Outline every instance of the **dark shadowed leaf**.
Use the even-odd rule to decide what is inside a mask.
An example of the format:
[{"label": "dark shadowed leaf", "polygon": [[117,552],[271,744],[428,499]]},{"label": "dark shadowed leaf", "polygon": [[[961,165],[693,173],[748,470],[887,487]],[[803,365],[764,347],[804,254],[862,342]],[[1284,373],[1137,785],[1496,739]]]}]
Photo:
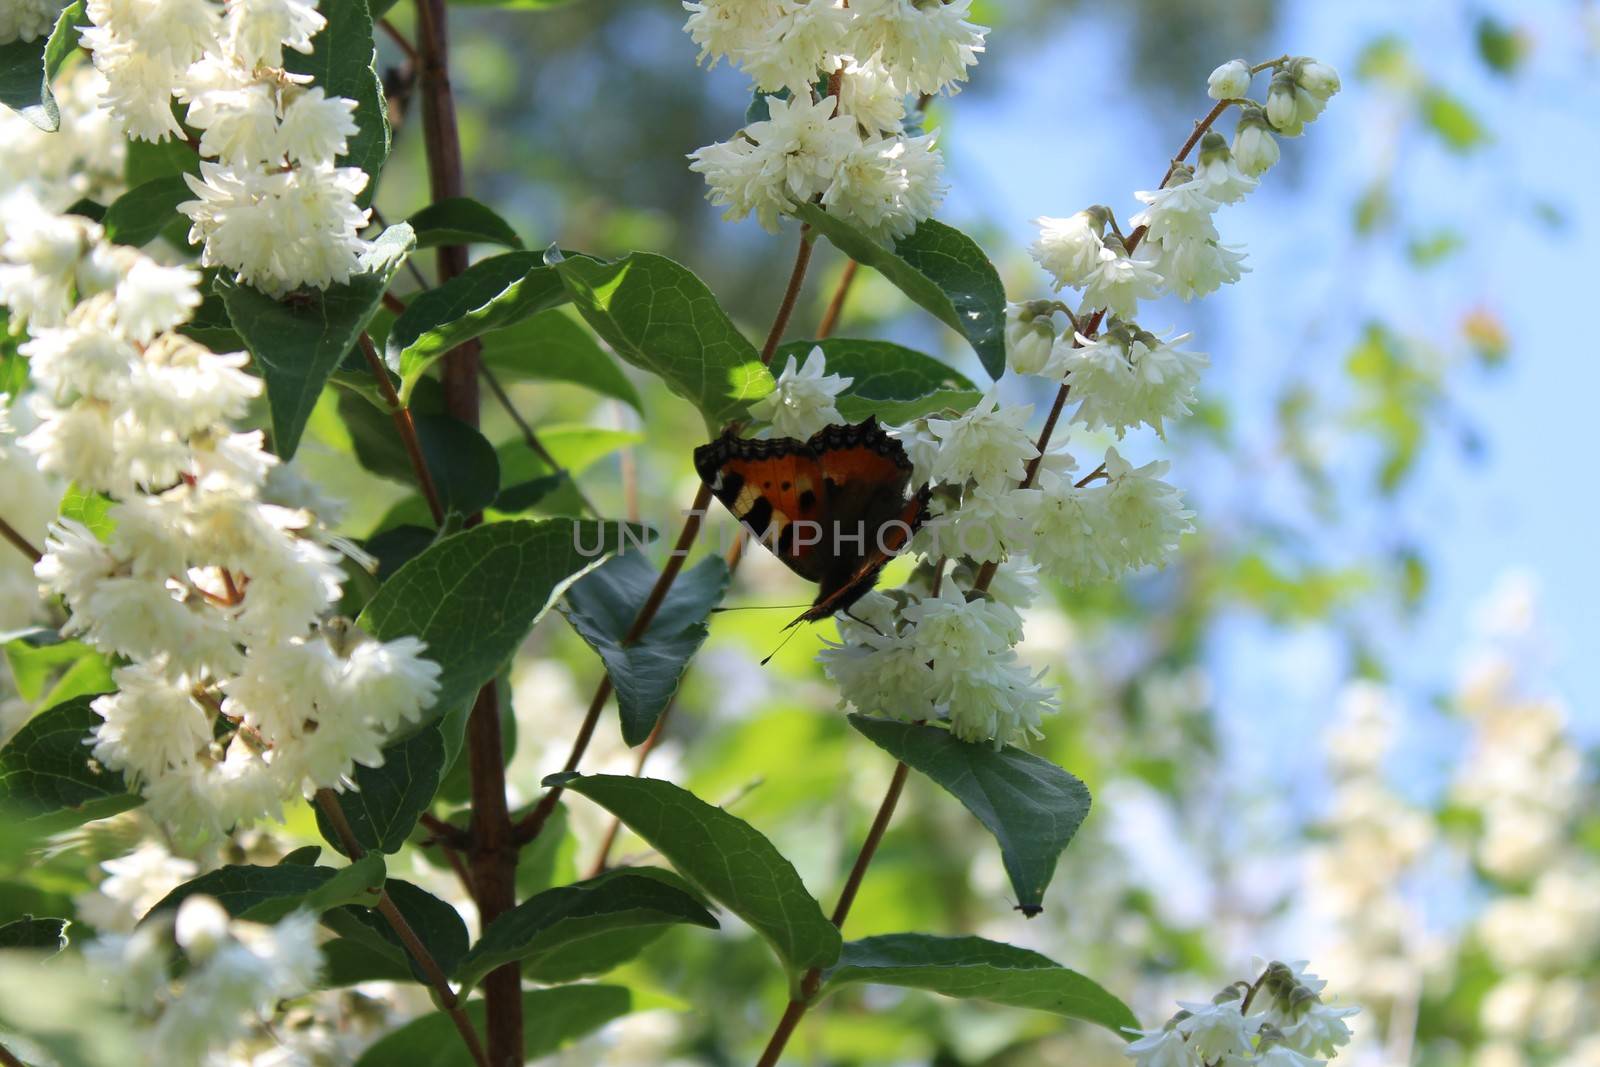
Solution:
[{"label": "dark shadowed leaf", "polygon": [[[453,972],[468,951],[469,937],[465,924],[453,906],[411,883],[390,878],[384,884],[385,892],[442,970],[448,974]],[[348,942],[358,944],[420,982],[427,984],[427,976],[409,954],[386,918],[371,907],[345,906],[326,911],[322,917],[322,922]]]},{"label": "dark shadowed leaf", "polygon": [[1125,1028],[1138,1027],[1138,1020],[1127,1006],[1091,979],[1059,965],[1037,952],[977,937],[945,937],[910,933],[879,936],[846,943],[838,963],[824,977],[823,996],[849,983],[872,983],[920,989],[952,997],[985,1000],[1007,1005],[1044,1011],[1101,1025],[1126,1038]]},{"label": "dark shadowed leaf", "polygon": [[145,918],[177,907],[190,895],[201,894],[214,897],[231,916],[269,924],[300,908],[319,913],[350,904],[372,905],[384,880],[383,855],[373,853],[343,868],[295,865],[264,866],[232,864],[204,874],[176,888],[154,906]]},{"label": "dark shadowed leaf", "polygon": [[414,244],[409,226],[400,223],[387,229],[362,257],[362,271],[347,283],[293,294],[281,302],[256,289],[219,278],[217,284],[234,328],[245,341],[264,378],[272,417],[274,452],[284,459],[291,458],[324,384],[354,344],[378,305],[390,280]]},{"label": "dark shadowed leaf", "polygon": [[312,51],[308,54],[291,49],[284,50],[284,66],[292,73],[312,76],[316,85],[330,97],[343,97],[356,102],[355,120],[359,130],[349,141],[347,153],[339,158],[340,164],[360,168],[369,179],[358,200],[363,206],[370,203],[389,149],[390,133],[382,81],[377,71],[372,18],[365,0],[343,0],[320,9],[328,22],[312,41]]},{"label": "dark shadowed leaf", "polygon": [[838,930],[828,920],[791,865],[765,836],[737,817],[698,798],[682,788],[663,781],[611,775],[551,775],[545,785],[561,784],[607,808],[668,860],[690,882],[745,921],[768,941],[793,977],[813,967],[827,967],[838,958],[841,941]]},{"label": "dark shadowed leaf", "polygon": [[116,243],[138,247],[154,239],[175,218],[178,204],[195,198],[182,176],[170,175],[154,179],[129,190],[109,205],[103,220],[107,238]]},{"label": "dark shadowed leaf", "polygon": [[773,365],[781,370],[792,356],[801,365],[814,347],[822,346],[828,372],[853,379],[836,401],[843,420],[856,423],[874,415],[887,425],[900,424],[930,413],[951,409],[963,412],[978,400],[981,394],[968,378],[934,358],[890,342],[841,338],[832,338],[822,341],[798,341],[781,346],[776,354]]},{"label": "dark shadowed leaf", "polygon": [[[437,724],[432,724],[408,738],[384,749],[384,766],[374,768],[358,765],[353,776],[355,787],[338,794],[338,801],[360,845],[365,851],[398,852],[404,845],[420,814],[428,808],[439,786],[445,759],[444,743]],[[318,805],[314,807],[319,829],[330,845],[342,854],[349,855],[340,837]]]},{"label": "dark shadowed leaf", "polygon": [[636,410],[642,410],[641,400],[635,388],[615,362],[582,325],[560,310],[550,308],[508,328],[493,331],[483,338],[483,361],[504,382],[523,380],[566,382],[579,385],[628,404]]},{"label": "dark shadowed leaf", "polygon": [[569,590],[560,609],[571,625],[602,658],[617,695],[623,738],[631,747],[645,742],[676,689],[689,662],[708,634],[708,616],[725,594],[731,573],[721,556],[713,555],[678,576],[649,627],[635,643],[623,643],[659,574],[641,552],[625,552],[584,577]]},{"label": "dark shadowed leaf", "polygon": [[553,249],[546,254],[565,283],[577,308],[595,331],[627,362],[661,378],[671,390],[696,405],[712,428],[745,416],[750,403],[773,390],[773,380],[755,348],[737,329],[702,281],[677,262],[652,253],[636,252],[609,262],[582,255],[565,256]]},{"label": "dark shadowed leaf", "polygon": [[427,656],[443,667],[434,714],[470,701],[479,688],[495,676],[543,614],[571,583],[618,548],[622,531],[619,524],[550,519],[506,521],[482,525],[437,541],[400,568],[367,605],[358,621],[365,631],[384,641],[411,634],[427,643]]},{"label": "dark shadowed leaf", "polygon": [[1011,746],[996,749],[992,745],[965,743],[943,729],[851,714],[851,724],[884,750],[927,776],[957,797],[996,838],[1021,911],[1031,916],[1042,909],[1042,899],[1063,849],[1075,834],[1090,808],[1090,793],[1081,781],[1051,762]]},{"label": "dark shadowed leaf", "polygon": [[934,219],[924,220],[913,233],[897,242],[892,251],[876,243],[851,224],[826,213],[819,205],[807,203],[798,208],[795,215],[816,228],[847,256],[880,272],[906,296],[968,339],[988,373],[997,379],[1005,370],[1004,330],[1006,302],[1003,285],[992,263],[972,238]]},{"label": "dark shadowed leaf", "polygon": [[107,816],[137,806],[142,799],[128,792],[120,773],[107,769],[92,759],[88,742],[102,718],[90,708],[91,696],[80,696],[39,713],[22,726],[0,750],[0,803],[13,817],[48,818],[52,826],[59,821],[63,827]]},{"label": "dark shadowed leaf", "polygon": [[57,130],[60,122],[59,108],[51,90],[51,83],[65,61],[77,49],[79,28],[88,23],[83,0],[76,0],[60,13],[51,33],[28,42],[17,40],[0,47],[0,103],[16,111],[38,128],[50,132]]},{"label": "dark shadowed leaf", "polygon": [[417,234],[417,246],[423,248],[459,244],[488,243],[516,249],[522,249],[522,241],[508,223],[485,204],[467,197],[452,197],[437,201],[420,210],[406,220]]},{"label": "dark shadowed leaf", "polygon": [[698,900],[667,872],[650,872],[622,869],[571,885],[545,890],[498,917],[464,958],[453,976],[465,987],[474,986],[492,970],[514,961],[536,970],[560,956],[570,978],[599,973],[619,963],[616,944],[602,941],[609,934],[625,930],[635,931],[633,955],[668,926],[682,922],[713,929],[719,924]]},{"label": "dark shadowed leaf", "polygon": [[0,925],[0,950],[22,949],[43,951],[52,955],[66,947],[68,942],[66,932],[71,920],[59,918],[39,918],[28,916]]},{"label": "dark shadowed leaf", "polygon": [[[533,1060],[549,1054],[630,1011],[633,997],[628,989],[619,986],[582,984],[523,992],[523,1060]],[[382,1037],[365,1051],[356,1062],[356,1067],[391,1067],[402,1064],[430,1067],[473,1067],[472,1057],[450,1017],[441,1011],[421,1017]],[[482,1032],[485,1025],[485,1002],[480,998],[468,1002],[463,1008],[472,1025]]]}]

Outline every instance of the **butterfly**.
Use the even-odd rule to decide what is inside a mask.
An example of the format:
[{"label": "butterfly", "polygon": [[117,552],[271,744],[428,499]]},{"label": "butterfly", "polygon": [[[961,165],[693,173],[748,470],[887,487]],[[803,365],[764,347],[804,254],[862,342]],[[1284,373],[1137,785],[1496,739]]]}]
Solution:
[{"label": "butterfly", "polygon": [[796,574],[821,586],[813,605],[788,625],[821,620],[848,608],[873,588],[885,564],[902,550],[927,516],[928,486],[908,493],[914,469],[902,446],[871,417],[858,424],[828,426],[804,441],[792,438],[748,439],[729,431],[693,452],[696,471],[727,509]]}]

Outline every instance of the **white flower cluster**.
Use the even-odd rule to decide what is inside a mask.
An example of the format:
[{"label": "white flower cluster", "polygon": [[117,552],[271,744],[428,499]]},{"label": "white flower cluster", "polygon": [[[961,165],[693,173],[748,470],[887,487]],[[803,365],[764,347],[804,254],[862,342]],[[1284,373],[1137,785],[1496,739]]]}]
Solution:
[{"label": "white flower cluster", "polygon": [[368,179],[360,169],[335,165],[356,131],[354,100],[328,96],[307,77],[284,70],[284,49],[310,54],[313,38],[327,23],[314,0],[233,0],[224,7],[213,0],[89,0],[83,41],[106,80],[105,101],[134,138],[153,141],[186,136],[174,112],[174,97],[186,106],[186,123],[200,132],[201,178],[186,177],[198,199],[179,206],[192,221],[190,241],[203,244],[202,264],[231,268],[243,281],[275,295],[302,285],[325,286],[349,280],[366,245],[358,235],[371,214],[356,202]]},{"label": "white flower cluster", "polygon": [[1345,1020],[1360,1009],[1324,1003],[1321,994],[1327,982],[1305,971],[1305,961],[1290,964],[1270,962],[1255,983],[1237,982],[1223,990],[1209,1003],[1179,1001],[1180,1011],[1161,1028],[1133,1032],[1139,1036],[1125,1047],[1124,1054],[1141,1067],[1242,1067],[1254,1063],[1267,1067],[1322,1067],[1349,1042],[1351,1033]]},{"label": "white flower cluster", "polygon": [[130,1014],[139,1020],[139,1049],[128,1050],[131,1063],[192,1064],[201,1067],[221,1067],[242,1062],[230,1055],[230,1046],[253,1033],[263,1020],[276,1016],[280,1001],[304,995],[314,989],[324,962],[317,946],[317,919],[310,912],[298,911],[270,926],[231,918],[214,898],[198,895],[185,898],[172,917],[147,920],[131,933],[105,935],[84,950],[93,972],[100,975]]},{"label": "white flower cluster", "polygon": [[10,109],[0,108],[0,198],[24,186],[51,209],[60,211],[85,198],[107,205],[124,190],[125,138],[120,124],[110,111],[98,105],[106,80],[91,66],[81,63],[58,77],[52,86],[60,114],[60,126],[55,133],[44,132]]},{"label": "white flower cluster", "polygon": [[711,203],[727,207],[725,218],[738,219],[753,214],[769,232],[798,203],[814,200],[882,240],[906,235],[933,212],[945,193],[937,134],[908,131],[906,98],[957,90],[984,47],[985,29],[969,22],[970,0],[858,0],[846,6],[841,0],[701,0],[683,4],[690,13],[685,29],[701,48],[701,60],[726,58],[753,77],[769,117],[749,124],[735,137],[692,152],[692,169],[706,176]]},{"label": "white flower cluster", "polygon": [[836,406],[836,397],[853,383],[853,379],[825,373],[825,355],[821,346],[815,346],[801,366],[792,354],[777,379],[775,390],[751,406],[751,417],[770,423],[776,435],[804,439],[826,426],[842,421]]},{"label": "white flower cluster", "polygon": [[30,42],[50,33],[64,6],[63,0],[6,0],[0,7],[0,45],[9,44],[17,41]]},{"label": "white flower cluster", "polygon": [[37,426],[19,441],[44,471],[111,498],[109,541],[70,519],[54,524],[35,573],[46,589],[63,597],[72,615],[64,630],[127,662],[114,673],[119,691],[94,701],[101,718],[94,756],[142,788],[155,816],[190,832],[218,832],[276,811],[289,795],[340,784],[356,762],[377,766],[383,741],[402,720],[415,718],[432,702],[438,670],[414,638],[381,644],[326,619],[341,594],[342,571],[309,512],[264,504],[260,490],[277,459],[263,450],[262,432],[236,433],[228,427],[262,391],[243,353],[220,355],[176,331],[200,302],[198,270],[160,265],[134,249],[106,244],[98,226],[82,217],[53,215],[41,208],[0,218],[0,301],[32,335],[20,348],[29,359]]},{"label": "white flower cluster", "polygon": [[1403,888],[1438,837],[1433,819],[1398,795],[1386,780],[1385,763],[1392,749],[1399,711],[1392,692],[1377,682],[1361,680],[1346,685],[1325,738],[1332,789],[1330,808],[1305,856],[1306,897],[1311,910],[1326,927],[1326,970],[1352,995],[1369,1004],[1403,1003],[1419,995],[1428,964],[1437,959],[1441,949]]}]

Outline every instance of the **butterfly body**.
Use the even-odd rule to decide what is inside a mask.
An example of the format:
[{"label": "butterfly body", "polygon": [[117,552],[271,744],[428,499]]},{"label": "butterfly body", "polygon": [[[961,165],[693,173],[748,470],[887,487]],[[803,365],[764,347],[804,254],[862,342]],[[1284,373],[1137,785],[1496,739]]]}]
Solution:
[{"label": "butterfly body", "polygon": [[746,439],[729,432],[694,451],[695,469],[721,502],[796,574],[821,586],[813,606],[790,624],[820,620],[845,609],[874,587],[882,567],[905,547],[914,531],[926,519],[927,487],[908,495],[913,470],[902,447],[871,418],[859,424],[828,426],[805,441],[792,438]]}]

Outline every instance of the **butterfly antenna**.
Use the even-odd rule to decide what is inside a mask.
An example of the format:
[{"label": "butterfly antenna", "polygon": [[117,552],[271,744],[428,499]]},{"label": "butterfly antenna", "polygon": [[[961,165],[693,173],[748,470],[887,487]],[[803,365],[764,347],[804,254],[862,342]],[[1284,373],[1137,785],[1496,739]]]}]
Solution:
[{"label": "butterfly antenna", "polygon": [[792,610],[809,607],[809,604],[796,604],[792,605],[744,605],[729,607],[715,607],[711,609],[711,613],[719,613],[737,611],[762,610]]},{"label": "butterfly antenna", "polygon": [[882,630],[874,624],[855,615],[847,609],[841,613],[847,618],[871,630],[880,636],[885,636]]},{"label": "butterfly antenna", "polygon": [[791,628],[796,624],[792,623],[786,629],[792,631],[787,634],[776,648],[759,662],[762,667],[766,666],[788,642],[796,634]]}]

